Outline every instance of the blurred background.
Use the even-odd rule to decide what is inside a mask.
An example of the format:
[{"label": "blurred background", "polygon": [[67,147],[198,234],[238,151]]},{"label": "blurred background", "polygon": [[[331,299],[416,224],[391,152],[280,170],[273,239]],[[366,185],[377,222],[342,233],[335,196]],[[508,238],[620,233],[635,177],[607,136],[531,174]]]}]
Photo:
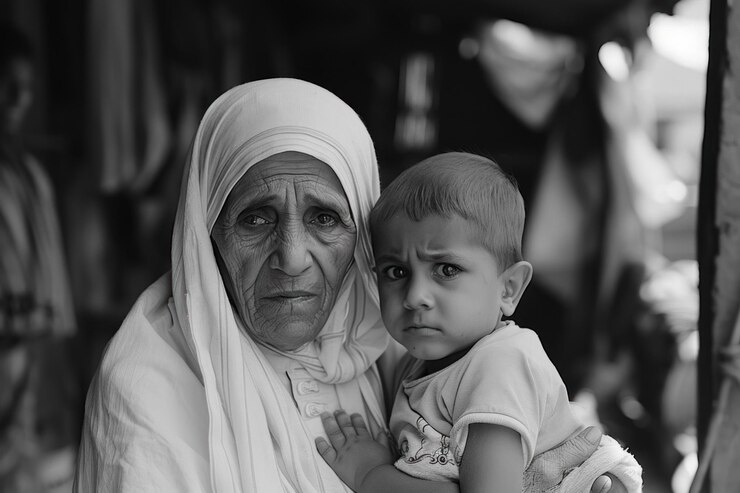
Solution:
[{"label": "blurred background", "polygon": [[435,153],[459,149],[490,156],[516,177],[528,207],[524,256],[535,265],[535,278],[515,316],[518,324],[536,329],[584,415],[629,447],[644,468],[646,493],[686,492],[696,466],[695,414],[698,300],[695,225],[706,82],[709,0],[485,0],[368,2],[269,0],[1,0],[0,5],[0,273],[0,492],[69,492],[86,391],[104,348],[140,292],[169,269],[171,231],[185,157],[202,113],[219,94],[238,83],[269,77],[296,77],[317,83],[338,95],[359,113],[374,139],[384,185],[409,165]]}]

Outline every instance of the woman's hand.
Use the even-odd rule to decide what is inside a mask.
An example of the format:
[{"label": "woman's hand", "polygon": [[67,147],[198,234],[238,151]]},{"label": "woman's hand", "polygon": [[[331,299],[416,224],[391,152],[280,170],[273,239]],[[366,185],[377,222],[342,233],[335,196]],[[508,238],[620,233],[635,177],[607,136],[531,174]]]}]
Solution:
[{"label": "woman's hand", "polygon": [[[535,457],[529,467],[525,470],[524,485],[524,491],[543,491],[560,483],[569,470],[580,465],[595,452],[601,440],[602,433],[596,427],[588,427],[575,437],[556,448],[543,453]],[[608,474],[596,479],[591,488],[591,493],[627,493],[626,489],[622,483],[612,475]]]},{"label": "woman's hand", "polygon": [[329,443],[322,437],[317,438],[315,442],[319,453],[340,478],[351,488],[356,492],[369,472],[380,465],[391,464],[393,460],[388,444],[387,437],[381,432],[375,440],[370,434],[360,414],[354,414],[350,417],[342,410],[337,410],[334,414],[326,413],[321,414],[322,423],[329,439]]}]

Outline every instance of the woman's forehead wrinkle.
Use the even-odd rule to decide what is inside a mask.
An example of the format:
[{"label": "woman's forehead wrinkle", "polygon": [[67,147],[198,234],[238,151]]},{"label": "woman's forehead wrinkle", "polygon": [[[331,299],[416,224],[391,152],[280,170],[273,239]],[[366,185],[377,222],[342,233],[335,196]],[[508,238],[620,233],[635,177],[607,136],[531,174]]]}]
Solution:
[{"label": "woman's forehead wrinkle", "polygon": [[228,211],[229,215],[238,214],[242,210],[251,204],[257,202],[267,199],[269,195],[270,191],[268,184],[261,180],[257,179],[258,180],[241,181],[232,189],[227,200],[226,205],[229,209]]},{"label": "woman's forehead wrinkle", "polygon": [[277,195],[285,195],[284,199],[288,200],[288,195],[292,195],[292,199],[297,203],[301,203],[312,202],[322,204],[332,204],[336,206],[346,204],[347,202],[343,189],[339,188],[339,184],[327,180],[323,177],[315,174],[301,174],[297,175],[289,174],[275,175],[267,179],[268,187]]},{"label": "woman's forehead wrinkle", "polygon": [[322,164],[323,165],[315,169],[309,174],[304,174],[301,178],[305,186],[306,195],[313,201],[319,203],[345,207],[349,206],[345,192],[337,176],[328,165]]},{"label": "woman's forehead wrinkle", "polygon": [[346,218],[352,214],[349,202],[339,179],[329,165],[305,155],[287,155],[277,159],[268,159],[256,165],[245,173],[231,191],[226,203],[228,217],[233,221],[240,213],[246,209],[268,205],[289,212],[296,207],[304,207],[315,205],[334,210]]}]

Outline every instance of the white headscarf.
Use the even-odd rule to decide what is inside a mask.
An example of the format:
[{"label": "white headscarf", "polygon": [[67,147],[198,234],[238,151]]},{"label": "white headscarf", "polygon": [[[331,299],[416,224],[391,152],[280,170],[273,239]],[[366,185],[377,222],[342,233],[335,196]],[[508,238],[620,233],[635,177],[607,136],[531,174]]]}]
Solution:
[{"label": "white headscarf", "polygon": [[209,449],[212,488],[217,492],[260,491],[346,491],[342,483],[316,453],[313,441],[307,434],[293,402],[255,342],[240,330],[215,261],[209,234],[231,189],[250,167],[272,155],[287,151],[303,152],[331,166],[344,188],[357,228],[357,240],[353,263],[343,283],[335,305],[317,340],[289,355],[300,362],[316,379],[328,383],[340,383],[358,379],[365,401],[377,421],[383,423],[382,404],[369,386],[365,374],[386,347],[388,339],[380,317],[377,291],[369,262],[371,251],[366,219],[379,194],[379,180],[373,144],[364,125],[352,109],[330,92],[307,82],[291,79],[272,79],[243,84],[225,93],[212,104],[201,121],[186,168],[173,236],[172,261],[172,287],[177,319],[202,375],[210,418]]}]

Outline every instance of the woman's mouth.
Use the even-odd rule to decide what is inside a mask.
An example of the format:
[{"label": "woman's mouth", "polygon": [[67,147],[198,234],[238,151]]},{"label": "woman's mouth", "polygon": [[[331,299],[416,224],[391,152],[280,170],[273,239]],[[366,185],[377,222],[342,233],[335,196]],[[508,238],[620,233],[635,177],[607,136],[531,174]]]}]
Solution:
[{"label": "woman's mouth", "polygon": [[316,294],[306,291],[281,291],[265,296],[265,298],[277,301],[305,301],[314,298]]}]

